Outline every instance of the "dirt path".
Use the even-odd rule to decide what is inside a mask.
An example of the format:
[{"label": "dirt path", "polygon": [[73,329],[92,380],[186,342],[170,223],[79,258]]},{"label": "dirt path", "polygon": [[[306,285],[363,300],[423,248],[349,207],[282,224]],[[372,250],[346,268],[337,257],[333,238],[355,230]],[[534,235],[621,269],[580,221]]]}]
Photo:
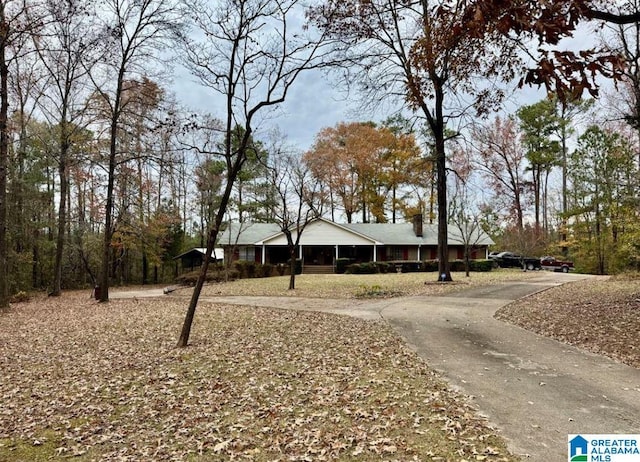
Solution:
[{"label": "dirt path", "polygon": [[366,319],[385,319],[429,364],[443,375],[452,386],[470,396],[480,413],[486,415],[507,440],[512,451],[527,460],[544,462],[567,460],[567,435],[574,433],[640,433],[640,371],[597,355],[591,354],[494,319],[493,315],[496,310],[512,301],[539,291],[590,276],[541,273],[536,279],[471,289],[441,297],[405,297],[379,301],[308,299],[285,297],[210,297],[203,300],[225,303],[320,311],[360,317]]}]

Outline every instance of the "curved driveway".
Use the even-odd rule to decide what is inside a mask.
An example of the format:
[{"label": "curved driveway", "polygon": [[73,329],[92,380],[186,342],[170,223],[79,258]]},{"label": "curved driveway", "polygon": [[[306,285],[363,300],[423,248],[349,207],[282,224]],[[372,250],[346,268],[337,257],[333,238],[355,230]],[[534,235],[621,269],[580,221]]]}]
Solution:
[{"label": "curved driveway", "polygon": [[600,356],[583,351],[494,319],[493,315],[497,309],[521,297],[588,276],[541,272],[535,279],[472,289],[444,296],[405,297],[375,301],[304,299],[285,297],[209,297],[207,301],[330,312],[370,319],[384,318],[414,349],[454,387],[468,395],[481,414],[485,415],[507,440],[512,451],[527,460],[546,462],[567,460],[567,435],[575,433],[640,433],[640,371]]},{"label": "curved driveway", "polygon": [[473,403],[506,438],[513,452],[531,460],[543,462],[567,460],[567,435],[575,433],[640,433],[640,370],[616,362],[575,348],[494,319],[493,315],[497,309],[521,297],[576,279],[581,276],[550,273],[542,273],[536,280],[478,288],[443,297],[421,297],[392,301],[381,311],[382,315],[431,366],[437,370],[455,387],[471,397]]}]

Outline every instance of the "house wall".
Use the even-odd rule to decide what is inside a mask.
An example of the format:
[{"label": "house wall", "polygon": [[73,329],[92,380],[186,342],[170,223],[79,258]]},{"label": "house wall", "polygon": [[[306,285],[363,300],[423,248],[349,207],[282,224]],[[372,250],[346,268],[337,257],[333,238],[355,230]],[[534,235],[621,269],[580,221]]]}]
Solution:
[{"label": "house wall", "polygon": [[230,261],[230,262],[239,260],[254,261],[260,262],[260,249],[253,246],[233,246],[231,247],[225,247],[224,254],[225,261]]},{"label": "house wall", "polygon": [[[336,225],[325,221],[316,221],[309,224],[303,231],[300,244],[303,246],[333,246],[337,244],[342,246],[353,245],[373,245],[373,241],[343,229]],[[287,245],[286,235],[280,234],[263,242],[267,245]],[[294,241],[297,234],[293,234]]]},{"label": "house wall", "polygon": [[[437,246],[421,246],[420,250],[415,246],[386,246],[384,252],[384,260],[433,260],[437,259]],[[464,259],[464,246],[449,246],[449,261]],[[471,259],[484,259],[486,254],[486,248],[482,247],[473,251],[471,255]]]}]

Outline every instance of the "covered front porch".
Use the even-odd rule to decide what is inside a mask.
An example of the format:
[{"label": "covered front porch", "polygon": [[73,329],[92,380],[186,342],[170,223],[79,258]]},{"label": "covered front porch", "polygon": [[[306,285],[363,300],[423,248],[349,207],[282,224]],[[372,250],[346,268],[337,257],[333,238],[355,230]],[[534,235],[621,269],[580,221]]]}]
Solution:
[{"label": "covered front porch", "polygon": [[[303,273],[318,273],[317,269],[322,268],[322,273],[334,272],[336,264],[336,260],[340,258],[347,258],[357,262],[364,262],[385,260],[386,256],[384,246],[372,245],[300,245],[297,254],[297,258],[301,260]],[[288,246],[268,246],[263,244],[260,250],[261,258],[258,260],[262,263],[279,264],[283,264],[288,262],[290,258]]]}]

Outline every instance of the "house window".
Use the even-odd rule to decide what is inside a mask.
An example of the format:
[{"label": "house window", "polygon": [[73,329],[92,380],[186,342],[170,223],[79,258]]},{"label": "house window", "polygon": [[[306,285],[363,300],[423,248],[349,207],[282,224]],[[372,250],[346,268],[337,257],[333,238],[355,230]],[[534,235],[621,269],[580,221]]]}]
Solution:
[{"label": "house window", "polygon": [[244,247],[240,247],[239,250],[239,258],[240,260],[253,261],[255,260],[255,248],[246,246]]},{"label": "house window", "polygon": [[392,247],[392,252],[391,259],[394,260],[404,260],[405,258],[404,249],[401,247]]}]

